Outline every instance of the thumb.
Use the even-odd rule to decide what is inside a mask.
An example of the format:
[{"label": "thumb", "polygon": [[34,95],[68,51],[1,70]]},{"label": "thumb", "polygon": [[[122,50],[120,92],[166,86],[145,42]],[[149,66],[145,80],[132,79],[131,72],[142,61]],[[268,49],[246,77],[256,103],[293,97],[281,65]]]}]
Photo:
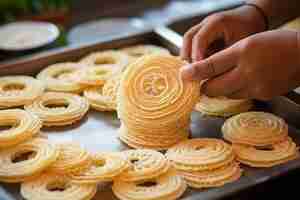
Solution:
[{"label": "thumb", "polygon": [[204,60],[186,65],[181,68],[181,74],[184,79],[191,80],[199,80],[199,81],[212,78],[221,74],[237,66],[238,58],[238,54],[237,47],[238,46],[234,45],[215,54]]}]

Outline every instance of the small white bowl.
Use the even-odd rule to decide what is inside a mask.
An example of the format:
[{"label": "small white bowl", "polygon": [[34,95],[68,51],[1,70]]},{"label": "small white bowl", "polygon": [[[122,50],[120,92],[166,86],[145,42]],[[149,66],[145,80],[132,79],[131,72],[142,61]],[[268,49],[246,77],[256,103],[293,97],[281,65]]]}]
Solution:
[{"label": "small white bowl", "polygon": [[22,21],[24,22],[16,22],[7,24],[0,27],[0,49],[7,51],[21,51],[33,49],[44,46],[53,42],[58,38],[59,34],[59,30],[57,26],[51,23],[45,22]]}]

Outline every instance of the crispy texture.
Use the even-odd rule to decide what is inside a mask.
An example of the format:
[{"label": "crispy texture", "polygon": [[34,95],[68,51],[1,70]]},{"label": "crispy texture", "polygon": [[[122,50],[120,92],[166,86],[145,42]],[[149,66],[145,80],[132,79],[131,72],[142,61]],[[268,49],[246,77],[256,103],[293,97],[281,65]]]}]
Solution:
[{"label": "crispy texture", "polygon": [[67,92],[80,93],[85,87],[74,81],[74,73],[75,73],[83,67],[81,64],[77,63],[65,62],[67,63],[59,63],[51,65],[42,70],[37,76],[37,79],[40,80],[44,82],[48,91],[61,92]]},{"label": "crispy texture", "polygon": [[[118,114],[124,127],[121,132],[125,133],[119,137],[129,145],[142,147],[145,143],[147,148],[159,150],[168,148],[174,144],[173,138],[177,138],[175,143],[179,142],[178,138],[186,138],[189,132],[190,114],[199,97],[200,84],[196,82],[185,81],[181,79],[179,70],[185,63],[177,57],[153,54],[153,55],[141,57],[139,60],[127,67],[121,79],[117,97],[117,106]],[[162,146],[159,142],[169,143]]]},{"label": "crispy texture", "polygon": [[146,150],[129,150],[122,152],[125,156],[129,162],[129,168],[119,175],[118,178],[119,179],[123,181],[141,181],[146,180],[157,177],[167,172],[170,166],[168,161],[162,153],[152,150],[147,149],[149,150],[144,149]]},{"label": "crispy texture", "polygon": [[[24,106],[26,110],[35,114],[39,116],[42,120],[44,126],[59,126],[68,125],[74,123],[82,118],[87,112],[89,108],[88,100],[75,94],[58,92],[45,92],[43,96],[32,103],[32,104]],[[53,106],[55,107],[48,107]],[[60,107],[65,106],[67,107]]]},{"label": "crispy texture", "polygon": [[237,156],[237,160],[246,165],[248,165],[252,167],[270,167],[284,163],[297,158],[299,154],[298,149],[292,139],[288,137],[287,140],[275,144],[269,145],[269,146],[262,149],[255,147],[246,145],[238,144],[234,144],[233,147],[235,152]]},{"label": "crispy texture", "polygon": [[[177,175],[176,170],[171,169],[166,173],[149,181],[126,182],[119,180],[115,181],[112,188],[114,193],[119,199],[124,200],[173,200],[177,199],[181,197],[185,191],[187,187],[185,181],[181,177]],[[151,182],[156,183],[153,185],[147,186],[146,183]]]},{"label": "crispy texture", "polygon": [[70,176],[71,177],[73,182],[82,183],[95,183],[112,181],[114,178],[120,174],[129,167],[127,160],[122,154],[118,153],[98,153],[92,156],[92,163],[82,170],[77,172],[71,173]]},{"label": "crispy texture", "polygon": [[198,139],[193,139],[182,142],[169,149],[166,154],[167,158],[172,162],[176,169],[180,170],[189,171],[199,171],[212,170],[221,167],[230,163],[234,160],[235,156],[232,148],[230,145],[219,139],[207,138],[196,138]]},{"label": "crispy texture", "polygon": [[64,200],[68,199],[77,200],[89,200],[93,198],[97,191],[97,184],[83,184],[73,183],[67,176],[59,174],[51,173],[46,172],[32,180],[25,182],[21,184],[21,193],[24,198],[28,200],[42,200],[40,199],[47,200]]},{"label": "crispy texture", "polygon": [[1,110],[0,113],[0,126],[11,126],[13,127],[7,130],[1,131],[0,138],[0,150],[5,148],[14,146],[27,140],[38,134],[42,125],[42,121],[35,115],[33,114],[20,109],[11,109],[7,110]]},{"label": "crispy texture", "polygon": [[212,98],[205,95],[201,95],[201,96],[198,103],[196,104],[195,109],[195,110],[200,112],[205,115],[217,116],[222,117],[227,117],[244,112],[248,111],[253,105],[251,100],[245,99],[241,100],[237,100],[229,99],[225,97],[218,97]]},{"label": "crispy texture", "polygon": [[34,78],[27,76],[5,76],[0,78],[0,108],[8,108],[22,106],[28,104],[32,102],[43,94],[45,87],[42,81],[34,79]]},{"label": "crispy texture", "polygon": [[[58,157],[59,153],[55,145],[51,143],[45,139],[39,138],[34,138],[34,139],[18,145],[14,147],[6,149],[7,150],[0,151],[0,181],[7,182],[21,182],[35,177],[44,170],[48,167],[55,162]],[[25,153],[33,153],[23,161],[17,162],[13,162],[16,156],[24,154]]]},{"label": "crispy texture", "polygon": [[273,114],[264,112],[246,112],[232,117],[226,120],[222,127],[223,137],[230,142],[255,146],[264,146],[269,145],[285,140],[288,134],[288,126],[282,118],[278,117]]}]

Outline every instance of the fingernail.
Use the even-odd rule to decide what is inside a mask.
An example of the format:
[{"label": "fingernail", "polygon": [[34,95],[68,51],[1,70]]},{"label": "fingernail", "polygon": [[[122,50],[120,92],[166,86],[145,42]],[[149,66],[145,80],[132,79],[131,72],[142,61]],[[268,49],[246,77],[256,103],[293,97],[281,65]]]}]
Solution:
[{"label": "fingernail", "polygon": [[192,80],[196,73],[196,72],[193,66],[191,65],[186,65],[181,68],[180,69],[181,74],[184,79]]}]

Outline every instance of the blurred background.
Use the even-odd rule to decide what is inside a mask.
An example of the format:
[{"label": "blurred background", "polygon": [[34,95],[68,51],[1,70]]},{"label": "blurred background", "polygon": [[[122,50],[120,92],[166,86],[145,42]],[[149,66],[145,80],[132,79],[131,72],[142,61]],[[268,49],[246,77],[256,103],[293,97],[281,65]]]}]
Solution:
[{"label": "blurred background", "polygon": [[[60,34],[57,40],[46,49],[84,42],[92,42],[100,38],[111,37],[122,34],[127,34],[160,25],[169,25],[173,23],[176,30],[176,22],[191,16],[204,16],[209,13],[239,5],[244,1],[241,0],[0,0],[0,27],[11,22],[20,21],[41,21],[52,22],[59,28]],[[4,58],[10,58],[11,52],[0,52],[0,62]],[[191,25],[198,22],[200,18],[196,18],[194,21],[186,24],[186,28],[180,30],[181,34]],[[18,56],[18,53],[14,52],[13,57]],[[23,55],[29,52],[23,52],[19,55]],[[181,28],[183,23],[179,23]]]}]

